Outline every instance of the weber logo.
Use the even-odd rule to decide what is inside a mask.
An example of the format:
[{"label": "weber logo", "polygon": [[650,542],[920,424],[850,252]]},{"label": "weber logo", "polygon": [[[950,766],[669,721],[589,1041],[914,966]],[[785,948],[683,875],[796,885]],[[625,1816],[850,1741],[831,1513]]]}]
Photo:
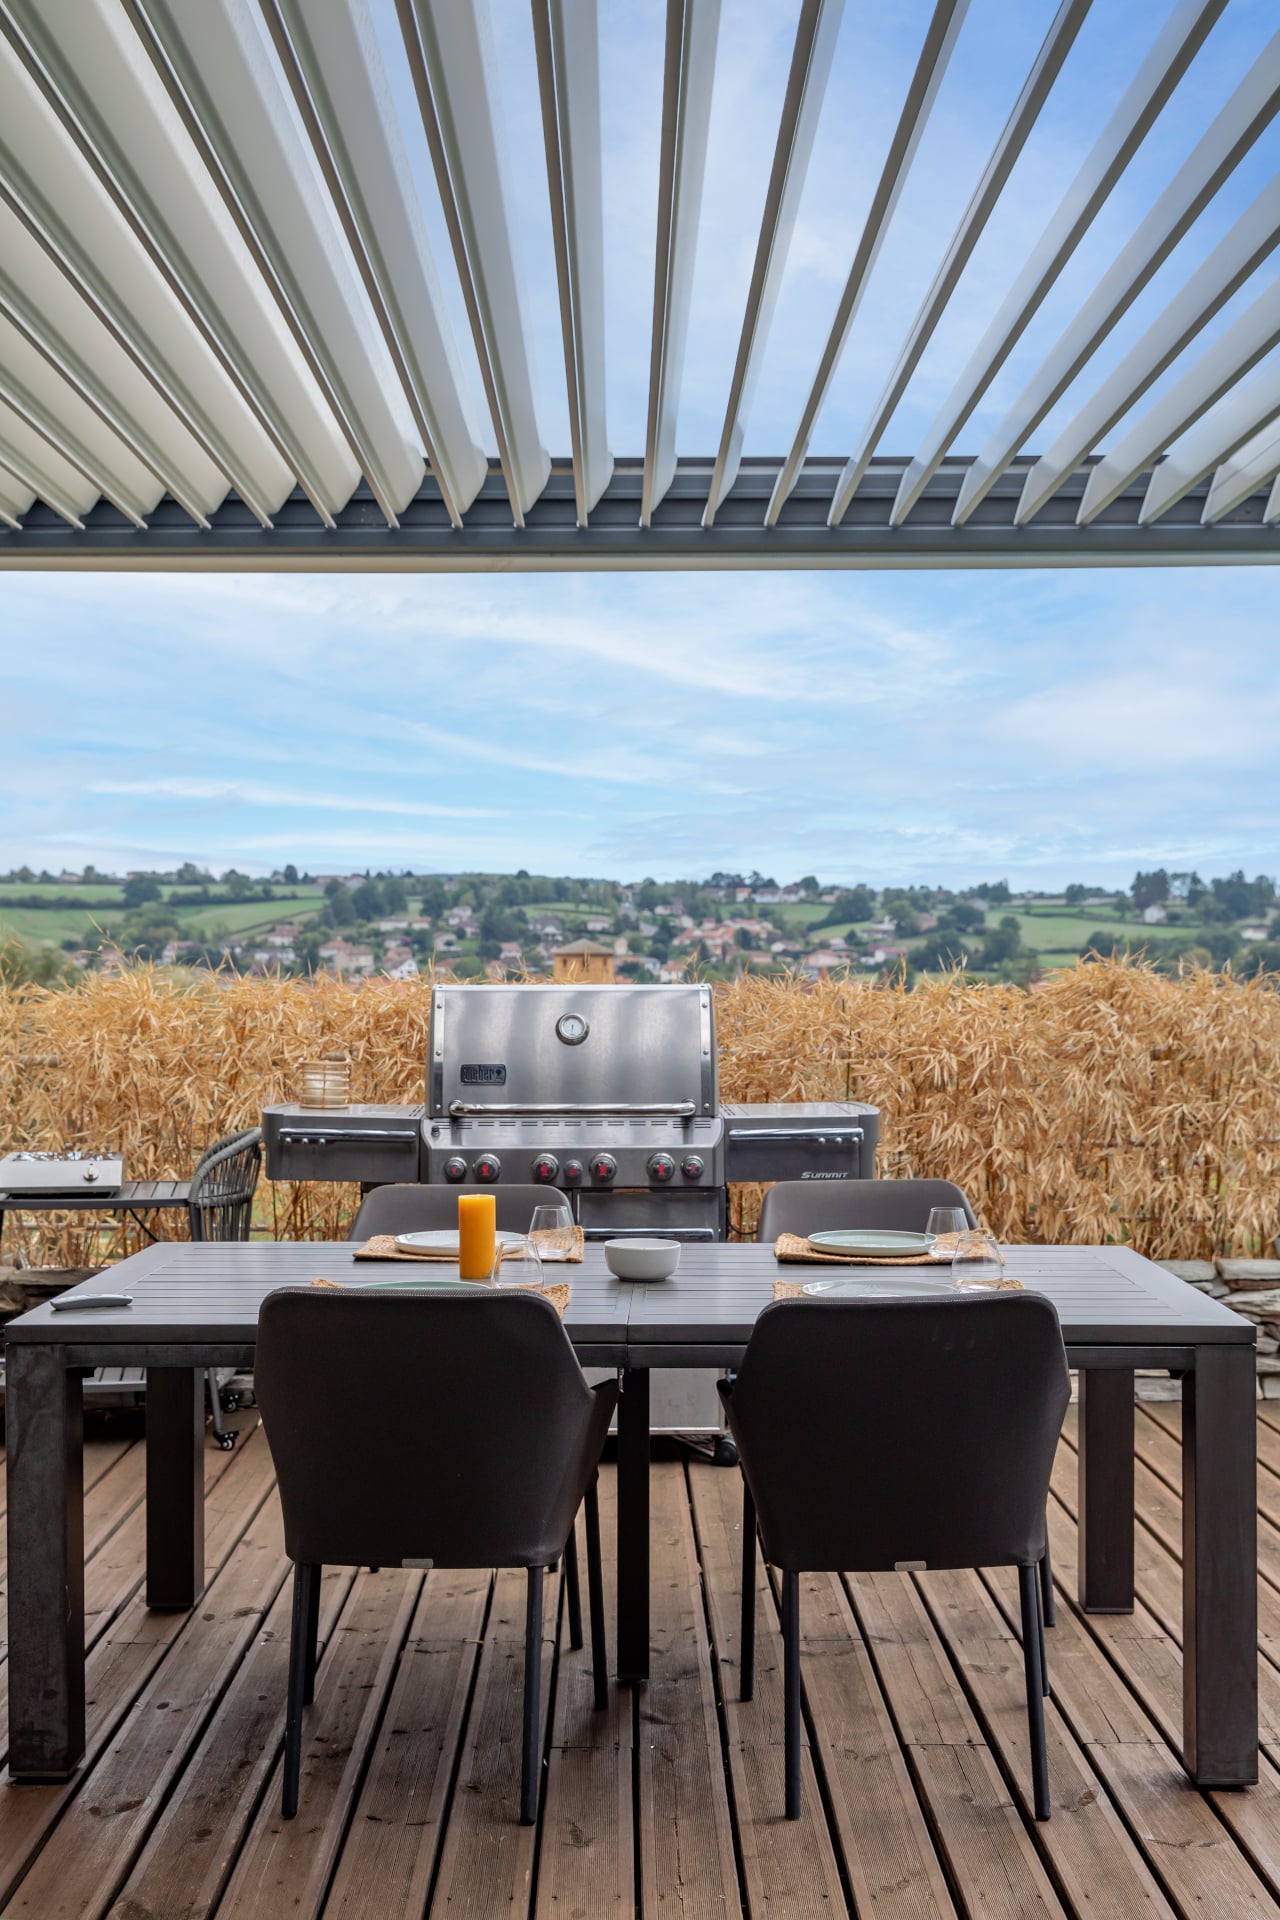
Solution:
[{"label": "weber logo", "polygon": [[505,1085],[507,1077],[507,1069],[505,1064],[493,1063],[462,1063],[459,1068],[461,1085]]},{"label": "weber logo", "polygon": [[827,1171],[802,1171],[800,1176],[801,1180],[820,1180],[824,1181],[835,1180],[845,1180],[851,1177],[847,1171]]}]

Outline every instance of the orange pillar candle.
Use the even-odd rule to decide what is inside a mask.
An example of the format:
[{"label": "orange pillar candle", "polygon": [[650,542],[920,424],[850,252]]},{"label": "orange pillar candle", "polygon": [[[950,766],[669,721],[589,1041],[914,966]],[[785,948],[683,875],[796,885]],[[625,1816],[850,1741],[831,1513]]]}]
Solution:
[{"label": "orange pillar candle", "polygon": [[459,1271],[461,1279],[490,1280],[494,1266],[496,1247],[496,1197],[492,1194],[459,1195],[458,1204],[459,1244]]}]

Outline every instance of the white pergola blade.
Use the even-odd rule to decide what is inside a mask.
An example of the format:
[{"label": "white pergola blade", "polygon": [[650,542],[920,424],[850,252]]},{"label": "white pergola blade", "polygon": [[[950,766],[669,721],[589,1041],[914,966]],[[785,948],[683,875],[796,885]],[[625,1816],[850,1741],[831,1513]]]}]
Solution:
[{"label": "white pergola blade", "polygon": [[740,467],[745,425],[786,262],[843,13],[845,0],[803,0],[739,343],[731,380],[723,427],[702,524],[712,526],[719,504],[733,484]]},{"label": "white pergola blade", "polygon": [[425,223],[413,189],[409,158],[401,139],[367,0],[334,0],[322,8],[296,0],[259,0],[262,10],[371,306],[412,410],[450,517],[457,526],[482,485],[488,466],[468,416],[463,373]]},{"label": "white pergola blade", "polygon": [[546,484],[552,466],[538,429],[511,242],[511,230],[501,178],[480,12],[485,0],[396,0],[397,12],[458,271],[514,520],[518,527]]},{"label": "white pergola blade", "polygon": [[0,467],[12,474],[21,487],[40,499],[79,533],[84,533],[83,515],[96,503],[97,488],[72,466],[0,398]]},{"label": "white pergola blade", "polygon": [[1033,129],[1054,82],[1088,12],[1092,0],[1063,0],[943,259],[855,451],[837,482],[828,524],[839,525],[947,305],[963,271],[986,226],[1013,167]]},{"label": "white pergola blade", "polygon": [[584,527],[612,474],[614,463],[607,439],[605,393],[604,223],[597,0],[533,0],[533,18],[568,399],[578,525]]},{"label": "white pergola blade", "polygon": [[[1256,436],[1261,422],[1273,419],[1280,406],[1280,363],[1272,358],[1234,385],[1189,430],[1171,444],[1151,476],[1139,515],[1140,525],[1149,526],[1211,472]],[[1280,341],[1280,325],[1276,325],[1275,339]]]},{"label": "white pergola blade", "polygon": [[1221,519],[1280,473],[1280,417],[1273,420],[1218,466],[1201,515],[1201,525],[1210,525]]},{"label": "white pergola blade", "polygon": [[953,518],[954,524],[963,525],[1145,286],[1280,108],[1280,31],[1264,47],[1237,88],[1148,213],[981,450],[962,486]]},{"label": "white pergola blade", "polygon": [[[1076,518],[1079,525],[1087,525],[1240,380],[1280,339],[1280,281],[1275,281],[1246,310],[1135,423],[1091,471]],[[1240,439],[1246,438],[1268,416],[1265,410],[1253,415]],[[1223,447],[1223,457],[1235,448]]]},{"label": "white pergola blade", "polygon": [[[0,316],[82,403],[127,447],[134,457],[187,512],[204,531],[210,526],[201,502],[175,461],[161,449],[139,420],[121,404],[118,389],[114,391],[94,368],[57,333],[46,308],[40,308],[0,267]],[[96,343],[98,354],[109,358],[114,343],[102,332]],[[118,379],[125,369],[116,367]]]},{"label": "white pergola blade", "polygon": [[16,477],[0,465],[0,522],[17,534],[23,531],[22,515],[26,513],[35,500],[34,492],[24,487]]},{"label": "white pergola blade", "polygon": [[[6,211],[4,225],[21,236],[15,256],[7,243],[0,267],[29,274],[32,244],[84,307],[122,349],[224,481],[206,503],[214,507],[232,485],[265,527],[275,500],[293,484],[287,468],[190,329],[165,280],[106,187],[64,125],[7,34],[0,41],[0,204]],[[76,20],[88,40],[94,15],[89,0]],[[73,322],[77,336],[93,336],[81,315]]]},{"label": "white pergola blade", "polygon": [[9,326],[0,321],[0,400],[57,454],[141,530],[146,526],[145,515],[157,505],[165,490],[145,468],[140,468],[94,415],[43,368]]},{"label": "white pergola blade", "polygon": [[905,519],[1067,263],[1226,5],[1226,0],[1180,0],[1062,200],[1005,301],[980,342],[901,480],[891,518],[896,526]]},{"label": "white pergola blade", "polygon": [[934,10],[871,203],[848,276],[786,459],[777,477],[765,515],[765,526],[774,527],[801,471],[816,422],[904,186],[966,14],[969,0],[935,0]]},{"label": "white pergola blade", "polygon": [[666,38],[649,394],[640,524],[646,528],[674,478],[676,419],[686,343],[719,27],[720,0],[667,0]]},{"label": "white pergola blade", "polygon": [[0,27],[80,154],[278,456],[286,472],[264,494],[270,505],[280,505],[294,484],[301,485],[328,526],[333,524],[331,510],[345,503],[358,474],[322,396],[308,376],[228,216],[200,186],[201,164],[116,0],[9,0]]},{"label": "white pergola blade", "polygon": [[1271,526],[1280,523],[1280,479],[1278,479],[1269,497],[1267,505],[1264,511],[1263,519],[1264,525]]},{"label": "white pergola blade", "polygon": [[1273,179],[1068,424],[1027,475],[1016,517],[1018,524],[1027,524],[1098,444],[1275,247],[1280,240],[1280,178]]},{"label": "white pergola blade", "polygon": [[332,202],[296,119],[260,13],[250,0],[222,0],[195,8],[177,0],[121,0],[201,156],[298,350],[390,526],[420,488],[423,468],[416,425],[353,267]]}]

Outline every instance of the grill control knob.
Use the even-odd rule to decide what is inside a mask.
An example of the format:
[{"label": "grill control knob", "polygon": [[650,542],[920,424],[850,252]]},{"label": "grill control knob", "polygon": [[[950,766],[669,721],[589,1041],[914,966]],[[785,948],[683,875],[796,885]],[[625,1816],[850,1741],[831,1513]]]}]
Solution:
[{"label": "grill control knob", "polygon": [[533,1159],[531,1170],[533,1178],[536,1182],[547,1183],[554,1182],[559,1171],[559,1163],[554,1155],[543,1153]]},{"label": "grill control knob", "polygon": [[651,1180],[658,1183],[668,1183],[675,1176],[676,1164],[672,1156],[664,1152],[658,1152],[651,1156],[647,1164],[647,1170]]},{"label": "grill control knob", "polygon": [[606,1184],[612,1182],[617,1172],[617,1164],[615,1158],[607,1153],[600,1153],[592,1158],[590,1165],[591,1176],[595,1181]]},{"label": "grill control knob", "polygon": [[565,1161],[561,1175],[563,1183],[566,1187],[573,1187],[579,1185],[583,1179],[584,1171],[581,1161],[574,1157]]},{"label": "grill control knob", "polygon": [[474,1177],[478,1182],[489,1184],[498,1182],[501,1172],[501,1163],[495,1154],[483,1154],[475,1161],[473,1169]]},{"label": "grill control knob", "polygon": [[455,1154],[449,1156],[445,1161],[443,1169],[445,1180],[451,1183],[458,1183],[466,1180],[468,1170],[467,1161],[460,1155]]},{"label": "grill control knob", "polygon": [[700,1156],[691,1154],[684,1157],[681,1163],[681,1171],[684,1178],[691,1181],[695,1181],[701,1179],[705,1171],[705,1163]]}]

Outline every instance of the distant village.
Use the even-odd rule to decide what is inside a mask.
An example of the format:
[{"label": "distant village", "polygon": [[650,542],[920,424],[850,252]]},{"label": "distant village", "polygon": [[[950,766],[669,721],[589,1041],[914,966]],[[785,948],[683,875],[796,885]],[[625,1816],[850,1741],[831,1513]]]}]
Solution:
[{"label": "distant village", "polygon": [[433,970],[461,979],[581,978],[660,982],[786,972],[819,979],[835,971],[907,977],[963,966],[975,975],[1033,986],[1043,970],[1116,949],[1139,951],[1159,966],[1199,965],[1280,972],[1280,915],[1273,879],[1236,873],[1204,881],[1196,873],[1140,872],[1126,891],[1072,884],[1059,892],[1013,892],[1004,879],[962,889],[825,884],[812,874],[784,883],[761,873],[715,873],[703,880],[631,882],[529,874],[305,872],[290,863],[263,878],[229,870],[218,876],[189,862],[171,872],[47,873],[21,866],[0,881],[0,964],[13,974],[13,953],[26,954],[29,977],[53,980],[87,969],[116,971],[135,961],[246,974],[320,975],[356,982],[376,976],[404,981]]}]

